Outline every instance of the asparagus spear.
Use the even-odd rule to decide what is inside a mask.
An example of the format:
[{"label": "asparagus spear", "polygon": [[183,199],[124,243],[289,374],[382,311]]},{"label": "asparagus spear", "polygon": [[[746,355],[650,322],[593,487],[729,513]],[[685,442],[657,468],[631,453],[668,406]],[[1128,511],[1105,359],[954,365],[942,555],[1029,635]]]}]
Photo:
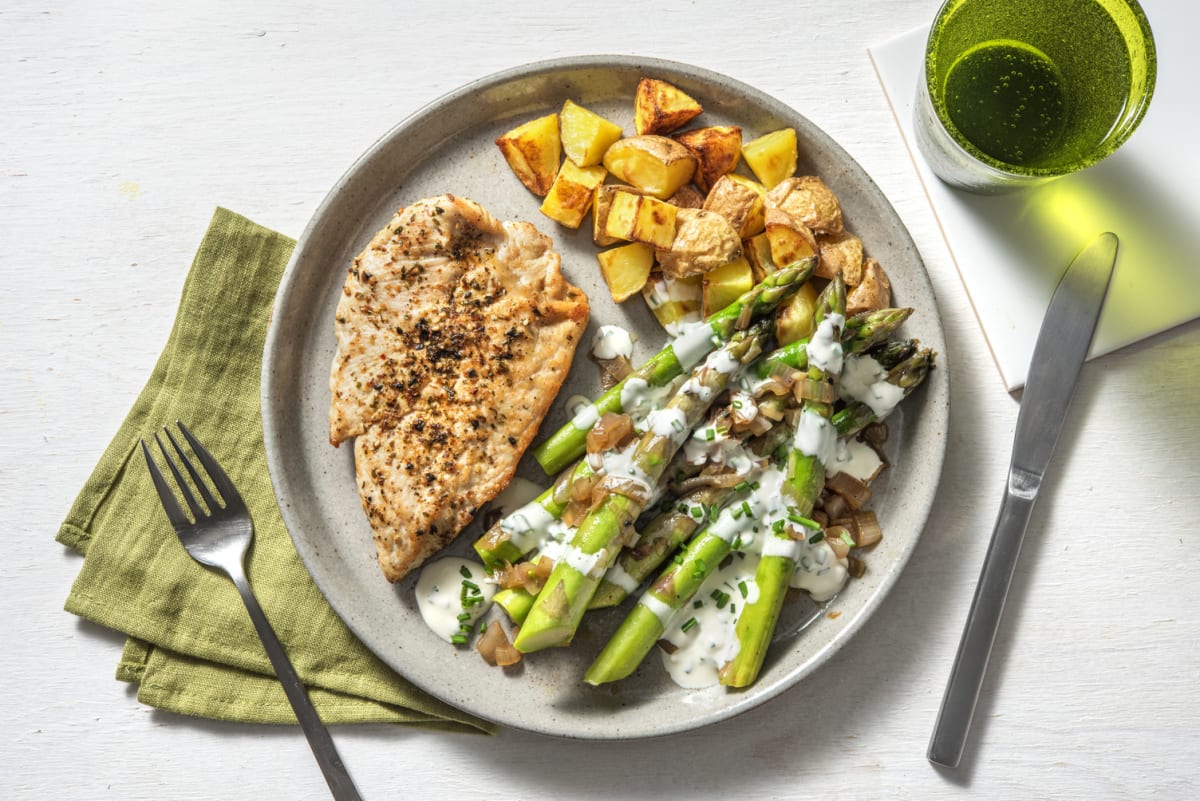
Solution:
[{"label": "asparagus spear", "polygon": [[651,387],[661,387],[688,370],[715,347],[729,340],[734,331],[745,327],[749,320],[757,319],[771,312],[806,281],[815,269],[817,260],[811,258],[798,261],[772,274],[728,306],[710,316],[702,328],[697,328],[698,335],[686,334],[677,338],[630,375],[607,391],[572,421],[568,423],[535,448],[534,456],[548,475],[556,474],[585,451],[586,436],[592,422],[607,412],[623,412],[623,391],[631,381],[640,381]]},{"label": "asparagus spear", "polygon": [[[657,483],[688,434],[735,375],[735,368],[749,363],[758,355],[769,328],[766,323],[760,323],[734,334],[724,346],[693,371],[689,379],[663,410],[654,413],[645,432],[635,446],[630,459],[629,477],[608,475],[602,481],[613,487],[579,525],[565,554],[558,561],[531,609],[513,646],[525,653],[570,643],[602,576],[615,559],[623,540],[633,531],[633,522],[649,501],[649,492]],[[618,483],[631,477],[646,488],[646,493],[622,491]]]},{"label": "asparagus spear", "polygon": [[[606,608],[618,605],[671,554],[694,533],[714,505],[719,507],[734,494],[734,488],[703,487],[679,498],[677,503],[653,518],[645,528],[634,546],[623,550],[617,562],[601,582],[588,609]],[[620,571],[622,580],[618,581],[612,571]]]},{"label": "asparagus spear", "polygon": [[[887,383],[897,386],[901,389],[905,397],[923,381],[934,363],[935,353],[928,348],[918,351],[894,366],[889,370],[886,379]],[[839,437],[847,437],[856,434],[868,425],[880,418],[868,404],[856,399],[832,416],[832,422]]]},{"label": "asparagus spear", "polygon": [[[880,310],[863,312],[852,316],[845,321],[841,339],[844,351],[848,354],[864,353],[890,337],[895,331],[913,312],[913,308],[885,308]],[[759,378],[766,378],[781,365],[801,370],[807,370],[807,353],[808,339],[801,339],[779,348],[755,364],[754,371]]]},{"label": "asparagus spear", "polygon": [[570,485],[575,481],[592,475],[593,471],[586,460],[581,460],[572,470],[563,472],[552,486],[543,491],[535,500],[506,516],[496,523],[474,543],[474,548],[489,572],[507,563],[514,564],[538,545],[537,540],[547,524],[560,518],[568,505]]},{"label": "asparagus spear", "polygon": [[[719,680],[724,686],[743,687],[750,685],[758,676],[796,565],[794,554],[796,541],[808,538],[806,530],[796,531],[788,520],[766,537],[755,578],[758,591],[757,597],[743,608],[735,630],[739,646],[737,654],[719,670]],[[805,398],[794,444],[788,456],[783,493],[794,514],[805,518],[810,514],[824,484],[824,462],[830,458],[834,437],[831,423],[832,405],[825,401]],[[818,298],[814,316],[819,325],[827,323],[839,330],[844,319],[845,285],[839,272]],[[841,368],[842,354],[832,347],[820,360],[815,357],[811,346],[808,373],[809,382],[834,382]]]}]

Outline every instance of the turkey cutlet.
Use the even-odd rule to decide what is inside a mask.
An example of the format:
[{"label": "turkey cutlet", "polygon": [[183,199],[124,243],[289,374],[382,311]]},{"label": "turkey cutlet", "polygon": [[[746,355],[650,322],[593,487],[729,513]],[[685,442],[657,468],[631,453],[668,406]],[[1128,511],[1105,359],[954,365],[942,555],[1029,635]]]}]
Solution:
[{"label": "turkey cutlet", "polygon": [[372,528],[382,570],[389,581],[396,582],[452,540],[471,521],[476,511],[506,487],[566,376],[587,323],[589,308],[585,293],[565,280],[551,241],[528,222],[500,222],[477,203],[449,194],[416,202],[398,212],[352,262],[335,315],[337,350],[331,372],[330,442],[335,446],[352,437],[360,501]]}]

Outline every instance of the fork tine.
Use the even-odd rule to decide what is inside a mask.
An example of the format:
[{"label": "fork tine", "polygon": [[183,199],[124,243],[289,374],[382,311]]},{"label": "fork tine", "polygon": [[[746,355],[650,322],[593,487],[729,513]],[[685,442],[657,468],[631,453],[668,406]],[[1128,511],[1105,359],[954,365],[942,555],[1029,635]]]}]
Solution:
[{"label": "fork tine", "polygon": [[164,476],[154,460],[144,439],[139,441],[153,482],[161,503],[173,528],[178,529],[188,526],[190,522],[179,506],[171,489]]},{"label": "fork tine", "polygon": [[245,509],[245,504],[236,488],[220,465],[180,420],[175,422],[202,463],[225,502],[226,508]]},{"label": "fork tine", "polygon": [[168,428],[164,427],[163,431],[179,456],[183,464],[208,508],[210,513],[214,513],[220,508],[215,499],[209,490],[207,484],[201,476]]},{"label": "fork tine", "polygon": [[183,476],[156,432],[155,439],[180,490],[186,502],[192,513],[194,519],[198,520],[207,516],[206,512],[200,507]]}]

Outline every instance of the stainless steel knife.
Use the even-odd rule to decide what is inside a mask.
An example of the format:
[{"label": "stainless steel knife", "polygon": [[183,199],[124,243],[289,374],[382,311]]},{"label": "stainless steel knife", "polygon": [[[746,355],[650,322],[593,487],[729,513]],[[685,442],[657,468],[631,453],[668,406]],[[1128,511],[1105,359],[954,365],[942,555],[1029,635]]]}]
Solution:
[{"label": "stainless steel knife", "polygon": [[960,760],[1029,518],[1073,395],[1078,376],[1090,346],[1115,265],[1119,239],[1112,233],[1104,233],[1092,240],[1076,255],[1052,296],[1036,342],[1018,416],[1007,486],[927,753],[929,761],[954,768]]}]

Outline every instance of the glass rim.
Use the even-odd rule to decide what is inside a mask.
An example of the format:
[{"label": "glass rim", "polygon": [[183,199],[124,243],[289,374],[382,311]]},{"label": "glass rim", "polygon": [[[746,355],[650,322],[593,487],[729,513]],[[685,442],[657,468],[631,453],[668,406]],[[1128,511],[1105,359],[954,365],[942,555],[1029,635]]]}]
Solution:
[{"label": "glass rim", "polygon": [[[1122,110],[1109,134],[1095,150],[1066,165],[1055,167],[1025,167],[1002,161],[982,151],[963,136],[951,119],[939,93],[934,91],[925,92],[938,120],[949,136],[950,140],[972,158],[991,168],[1007,175],[1034,178],[1053,178],[1071,174],[1097,163],[1113,153],[1130,137],[1140,124],[1149,106],[1155,90],[1157,73],[1157,59],[1156,46],[1148,20],[1138,0],[1109,0],[1123,4],[1133,15],[1142,34],[1145,46],[1146,77],[1144,90],[1130,113],[1128,105]],[[933,86],[935,67],[931,44],[934,33],[952,6],[958,6],[969,0],[943,0],[931,26],[925,49],[923,82],[926,88]],[[1103,7],[1105,0],[1093,0]]]}]

